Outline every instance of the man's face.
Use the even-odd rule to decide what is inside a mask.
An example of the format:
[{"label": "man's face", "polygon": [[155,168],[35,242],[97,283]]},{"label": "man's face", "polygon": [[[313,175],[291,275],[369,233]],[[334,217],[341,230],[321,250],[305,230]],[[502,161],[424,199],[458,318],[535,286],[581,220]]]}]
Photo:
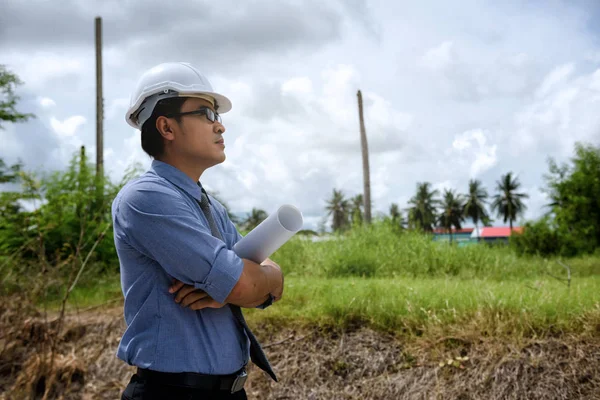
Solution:
[{"label": "man's face", "polygon": [[[223,162],[226,158],[224,150],[225,146],[222,134],[226,129],[219,121],[211,122],[205,114],[198,114],[196,115],[187,115],[180,117],[180,123],[174,125],[174,140],[171,142],[177,155],[186,155],[184,156],[193,159],[207,168]],[[180,112],[185,112],[194,111],[206,107],[214,111],[214,107],[207,100],[196,98],[188,98],[183,105]]]}]

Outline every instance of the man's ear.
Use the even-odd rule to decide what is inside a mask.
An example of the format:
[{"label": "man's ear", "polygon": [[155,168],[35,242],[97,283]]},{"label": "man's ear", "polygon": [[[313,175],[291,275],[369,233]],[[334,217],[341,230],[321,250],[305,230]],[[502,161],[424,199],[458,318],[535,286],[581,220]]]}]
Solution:
[{"label": "man's ear", "polygon": [[171,124],[168,118],[164,117],[165,116],[161,116],[157,118],[156,123],[156,128],[159,133],[160,133],[162,137],[168,140],[173,140],[174,136]]}]

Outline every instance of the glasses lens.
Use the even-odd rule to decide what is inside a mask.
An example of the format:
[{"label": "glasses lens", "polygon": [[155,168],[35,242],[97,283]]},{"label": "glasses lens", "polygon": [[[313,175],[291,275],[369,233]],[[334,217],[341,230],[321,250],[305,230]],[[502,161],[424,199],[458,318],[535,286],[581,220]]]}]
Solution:
[{"label": "glasses lens", "polygon": [[215,114],[211,109],[207,108],[206,108],[205,112],[206,112],[207,119],[212,122],[215,122]]},{"label": "glasses lens", "polygon": [[221,118],[219,114],[210,109],[207,109],[206,112],[207,118],[212,122],[219,121],[217,122],[221,123]]}]

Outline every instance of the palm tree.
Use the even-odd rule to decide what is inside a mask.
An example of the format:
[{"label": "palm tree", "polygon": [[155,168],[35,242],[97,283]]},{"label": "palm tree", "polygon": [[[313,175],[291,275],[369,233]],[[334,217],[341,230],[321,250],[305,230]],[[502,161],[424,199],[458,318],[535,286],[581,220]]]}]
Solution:
[{"label": "palm tree", "polygon": [[269,216],[264,210],[260,209],[253,208],[251,212],[247,216],[243,223],[244,228],[249,231],[255,228],[263,221]]},{"label": "palm tree", "polygon": [[521,185],[517,178],[512,176],[512,172],[510,172],[500,178],[497,182],[496,190],[498,194],[494,195],[494,200],[490,207],[496,211],[498,216],[503,218],[504,223],[509,220],[511,233],[512,233],[513,221],[517,220],[517,217],[523,214],[526,209],[526,207],[522,200],[530,197],[526,194],[517,192]]},{"label": "palm tree", "polygon": [[464,222],[464,201],[463,196],[459,194],[457,195],[454,190],[446,189],[444,192],[441,208],[441,213],[439,217],[439,223],[450,235],[450,242],[452,242],[453,235],[452,234],[452,228],[461,229],[461,223]]},{"label": "palm tree", "polygon": [[409,220],[412,226],[417,226],[425,231],[429,232],[433,231],[433,227],[437,218],[436,206],[440,203],[436,196],[440,195],[438,190],[431,190],[431,184],[427,182],[423,183],[417,183],[417,192],[415,196],[411,198],[408,203],[413,206],[409,208]]},{"label": "palm tree", "polygon": [[363,214],[364,200],[362,194],[359,194],[351,199],[351,217],[353,225],[361,225],[363,221]]},{"label": "palm tree", "polygon": [[349,201],[345,198],[341,190],[333,189],[332,199],[328,200],[326,208],[327,212],[327,216],[333,216],[332,225],[332,230],[337,231],[346,228],[348,224],[350,209],[350,205]]},{"label": "palm tree", "polygon": [[399,204],[393,203],[390,205],[390,209],[389,211],[390,215],[390,219],[392,223],[394,226],[398,226],[402,228],[404,227],[404,220],[398,205]]},{"label": "palm tree", "polygon": [[479,241],[479,232],[478,223],[489,220],[489,216],[486,210],[486,205],[488,197],[487,190],[482,185],[481,181],[471,179],[469,182],[469,189],[464,208],[464,216],[470,218],[475,225],[478,239]]}]

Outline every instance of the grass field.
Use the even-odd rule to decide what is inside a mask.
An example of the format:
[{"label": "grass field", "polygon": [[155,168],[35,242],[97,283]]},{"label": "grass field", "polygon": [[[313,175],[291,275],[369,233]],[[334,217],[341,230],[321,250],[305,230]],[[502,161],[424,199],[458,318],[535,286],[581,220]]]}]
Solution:
[{"label": "grass field", "polygon": [[[400,234],[382,223],[319,243],[297,236],[271,257],[281,265],[287,277],[284,300],[265,310],[246,310],[248,321],[262,341],[282,383],[275,386],[256,369],[250,371],[250,398],[343,398],[349,399],[494,398],[594,398],[600,388],[597,358],[600,354],[600,253],[564,260],[517,256],[510,247],[478,245],[462,247],[432,242],[431,237],[414,234]],[[123,333],[122,298],[119,276],[112,265],[90,263],[70,297],[62,331],[57,330],[57,320],[35,312],[43,308],[56,312],[77,265],[41,271],[35,259],[10,265],[0,259],[0,290],[7,306],[0,315],[0,325],[11,350],[4,356],[14,374],[0,377],[0,388],[32,398],[41,381],[68,383],[85,375],[86,387],[73,385],[73,393],[84,393],[86,398],[115,398],[126,384],[130,372],[124,363],[116,363],[115,347]],[[54,375],[48,373],[48,362],[39,357],[57,342],[58,355]],[[102,269],[115,272],[100,275]],[[567,281],[567,265],[572,279]]]},{"label": "grass field", "polygon": [[[281,302],[266,310],[250,310],[246,312],[250,320],[267,323],[274,326],[290,326],[294,325],[313,326],[346,327],[365,325],[379,330],[390,331],[402,336],[434,336],[463,335],[529,337],[545,337],[563,334],[597,334],[600,327],[600,277],[575,278],[569,287],[553,278],[503,281],[475,279],[439,278],[332,278],[290,277],[286,282],[285,296]],[[71,305],[80,309],[119,299],[121,295],[118,280],[111,280],[94,286],[77,288],[72,294]]]},{"label": "grass field", "polygon": [[[295,237],[271,257],[282,266],[286,274],[285,300],[266,310],[247,310],[248,317],[257,323],[264,322],[274,326],[291,325],[347,326],[363,325],[409,337],[467,334],[483,336],[543,337],[564,334],[597,334],[600,329],[600,256],[592,255],[562,261],[537,257],[520,257],[505,246],[491,247],[484,245],[461,247],[432,242],[430,237],[414,234],[399,234],[386,225],[380,224],[370,228],[356,230],[334,240],[319,243]],[[122,297],[118,275],[99,277],[88,274],[74,290],[69,301],[70,308],[82,309],[112,301],[117,305]],[[49,303],[50,308],[57,308],[60,302],[56,291]],[[571,281],[568,288],[565,265],[570,265]]]}]

